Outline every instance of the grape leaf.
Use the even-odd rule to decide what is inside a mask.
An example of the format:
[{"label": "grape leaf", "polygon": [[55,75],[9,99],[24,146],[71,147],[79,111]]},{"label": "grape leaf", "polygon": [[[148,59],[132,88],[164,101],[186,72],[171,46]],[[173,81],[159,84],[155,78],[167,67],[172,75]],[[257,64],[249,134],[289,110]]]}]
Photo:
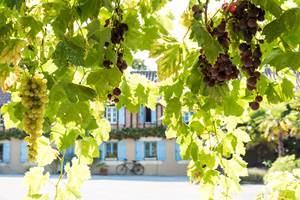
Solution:
[{"label": "grape leaf", "polygon": [[277,0],[263,0],[265,1],[257,0],[253,0],[253,1],[256,5],[260,5],[263,9],[268,11],[274,15],[275,17],[279,17],[281,15],[282,11],[282,10],[280,6],[276,1]]},{"label": "grape leaf", "polygon": [[207,59],[210,63],[214,63],[217,59],[218,55],[223,52],[221,45],[220,45],[216,39],[212,37],[208,31],[207,31],[203,25],[196,21],[194,21],[192,25],[192,29],[191,38],[195,38],[199,45],[199,46],[203,48]]},{"label": "grape leaf", "polygon": [[94,138],[90,137],[84,137],[82,140],[76,141],[75,148],[75,152],[79,159],[81,163],[91,164],[93,162],[93,158],[99,157],[99,151],[97,142]]},{"label": "grape leaf", "polygon": [[[28,188],[27,198],[34,199],[35,199],[34,196],[39,195],[40,197],[45,195],[42,195],[41,193],[41,189],[46,186],[45,185],[49,183],[49,173],[44,174],[44,168],[40,167],[34,167],[29,169],[29,171],[25,173],[24,181],[26,184]],[[39,198],[37,199],[41,199],[43,198]],[[44,198],[47,199],[49,198]],[[46,194],[45,196],[47,196]]]}]

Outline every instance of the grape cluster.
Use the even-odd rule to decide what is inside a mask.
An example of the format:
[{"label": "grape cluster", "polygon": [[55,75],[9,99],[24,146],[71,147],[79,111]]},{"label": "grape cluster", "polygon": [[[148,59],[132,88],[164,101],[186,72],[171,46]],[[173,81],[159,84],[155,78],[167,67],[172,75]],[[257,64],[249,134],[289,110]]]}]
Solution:
[{"label": "grape cluster", "polygon": [[128,31],[128,25],[125,23],[121,23],[121,22],[117,20],[112,24],[114,24],[112,29],[111,32],[111,42],[114,44],[120,44],[124,39],[123,37],[124,33]]},{"label": "grape cluster", "polygon": [[[117,61],[116,65],[122,73],[128,67],[126,62],[123,58],[123,50],[121,44],[124,40],[124,35],[129,29],[127,24],[122,22],[122,18],[123,18],[122,14],[123,12],[119,5],[116,8],[114,13],[115,13],[111,19],[106,19],[104,27],[110,27],[111,29],[111,39],[112,49],[116,52],[117,56]],[[103,66],[107,68],[110,68],[113,63],[113,62],[105,57],[104,61],[103,62]],[[105,48],[108,48],[110,44],[109,42],[105,42]]]},{"label": "grape cluster", "polygon": [[[105,23],[104,27],[110,27],[111,29],[111,38],[110,42],[105,42],[105,49],[109,48],[109,44],[111,47],[116,54],[117,55],[116,64],[119,70],[123,73],[123,71],[127,69],[128,66],[126,61],[123,56],[123,52],[122,43],[124,40],[124,35],[129,29],[128,25],[127,24],[122,22],[123,18],[123,12],[119,4],[116,4],[116,8],[115,8],[113,16],[109,19],[106,20]],[[117,88],[114,88],[112,92],[107,95],[108,100],[111,102],[118,103],[121,92],[120,88],[116,87]],[[113,66],[113,62],[105,57],[103,62],[103,66],[110,69],[112,64]]]},{"label": "grape cluster", "polygon": [[30,161],[34,161],[37,155],[37,140],[42,134],[44,119],[45,106],[48,101],[46,80],[42,76],[38,74],[31,76],[27,74],[22,78],[21,84],[20,95],[22,104],[26,110],[24,114],[23,120],[23,124],[24,130],[28,135],[25,139],[28,143],[29,150],[28,155]]},{"label": "grape cluster", "polygon": [[120,88],[116,87],[115,87],[112,92],[112,95],[110,92],[107,96],[109,100],[115,102],[113,103],[118,103],[119,102],[119,98],[118,97],[120,96],[121,92]]},{"label": "grape cluster", "polygon": [[201,19],[203,11],[203,6],[201,5],[193,5],[192,8],[193,13],[193,17],[197,20]]},{"label": "grape cluster", "polygon": [[216,85],[221,85],[225,83],[227,81],[238,78],[239,72],[239,71],[236,66],[232,63],[230,58],[228,54],[226,53],[224,54],[219,54],[219,55],[215,64],[211,65],[206,59],[205,55],[201,54],[199,57],[199,66],[200,66],[203,77],[204,82],[210,87],[212,87]]},{"label": "grape cluster", "polygon": [[[259,44],[265,42],[262,40],[256,40],[256,43],[253,42],[258,31],[261,31],[258,22],[264,20],[265,11],[251,3],[249,0],[238,0],[230,3],[224,3],[222,6],[224,17],[216,27],[213,26],[213,20],[207,21],[206,19],[206,27],[208,32],[217,39],[219,43],[224,49],[224,53],[219,54],[216,63],[210,64],[206,59],[205,55],[202,51],[199,57],[198,65],[200,66],[204,81],[208,86],[212,87],[216,85],[221,85],[233,79],[238,78],[240,71],[233,63],[229,54],[229,48],[231,44],[229,35],[226,29],[228,24],[230,23],[233,29],[232,33],[238,35],[240,56],[242,65],[241,70],[243,70],[247,76],[247,87],[251,92],[256,91],[256,97],[254,101],[249,102],[249,106],[254,110],[258,109],[260,105],[258,104],[264,99],[258,94],[256,85],[261,75],[258,69],[261,63],[262,52]],[[194,5],[192,8],[195,20],[200,19],[199,15],[203,12],[198,5]]]},{"label": "grape cluster", "polygon": [[222,19],[221,23],[215,28],[213,30],[211,33],[211,35],[217,37],[218,41],[223,47],[224,49],[228,50],[230,42],[229,35],[228,37],[228,32],[226,32],[226,23],[225,19]]},{"label": "grape cluster", "polygon": [[[238,33],[242,33],[243,38],[244,42],[240,43],[239,48],[240,52],[240,56],[242,64],[243,64],[242,69],[247,75],[247,88],[251,91],[256,90],[256,85],[261,75],[260,71],[257,71],[261,63],[262,52],[259,43],[263,43],[263,40],[258,40],[257,44],[253,45],[252,42],[253,38],[255,38],[256,33],[261,30],[258,25],[258,21],[263,21],[264,19],[265,12],[262,8],[257,7],[248,0],[242,0],[235,3],[236,9],[231,12],[233,16],[233,31]],[[259,104],[262,100],[261,96],[257,95],[256,99],[248,104],[253,110],[257,110],[259,108]]]},{"label": "grape cluster", "polygon": [[257,7],[248,0],[241,0],[236,3],[236,9],[232,12],[231,12],[233,16],[233,24],[234,32],[241,33],[242,33],[243,36],[245,41],[249,44],[250,43],[257,32],[257,31],[261,31],[261,27],[260,29],[257,22],[260,21],[264,21],[265,10],[261,9],[262,8]]}]

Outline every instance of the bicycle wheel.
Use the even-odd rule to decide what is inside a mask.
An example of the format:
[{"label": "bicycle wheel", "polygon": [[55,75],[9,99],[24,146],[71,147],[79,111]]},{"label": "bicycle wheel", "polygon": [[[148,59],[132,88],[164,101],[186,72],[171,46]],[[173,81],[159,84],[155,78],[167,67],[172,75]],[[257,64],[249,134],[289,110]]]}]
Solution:
[{"label": "bicycle wheel", "polygon": [[135,175],[143,175],[144,173],[144,167],[140,164],[138,164],[134,166],[132,170]]},{"label": "bicycle wheel", "polygon": [[128,170],[128,168],[125,164],[121,164],[116,167],[116,171],[118,175],[123,175],[127,174]]}]

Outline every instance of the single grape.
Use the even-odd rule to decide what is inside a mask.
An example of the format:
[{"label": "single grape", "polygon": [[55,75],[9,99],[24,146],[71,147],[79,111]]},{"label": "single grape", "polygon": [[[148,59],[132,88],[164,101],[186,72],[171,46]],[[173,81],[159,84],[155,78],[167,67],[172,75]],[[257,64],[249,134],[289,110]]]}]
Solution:
[{"label": "single grape", "polygon": [[263,97],[259,95],[258,96],[257,95],[255,99],[256,101],[257,102],[262,102],[263,101]]},{"label": "single grape", "polygon": [[121,92],[120,88],[117,87],[113,89],[113,94],[117,96],[118,96],[122,93]]},{"label": "single grape", "polygon": [[252,110],[258,110],[260,106],[258,102],[254,101],[253,102],[249,102],[249,105]]}]

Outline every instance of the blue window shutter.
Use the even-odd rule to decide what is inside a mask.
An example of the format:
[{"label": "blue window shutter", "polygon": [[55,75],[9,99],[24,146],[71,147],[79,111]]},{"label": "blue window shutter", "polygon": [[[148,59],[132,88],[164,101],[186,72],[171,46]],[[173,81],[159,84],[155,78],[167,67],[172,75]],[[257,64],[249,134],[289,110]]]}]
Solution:
[{"label": "blue window shutter", "polygon": [[119,124],[124,125],[125,123],[125,109],[126,108],[122,107],[118,110],[119,114]]},{"label": "blue window shutter", "polygon": [[144,158],[144,142],[142,141],[136,141],[135,149],[136,153],[135,157],[137,157],[134,159],[139,160],[143,160]]},{"label": "blue window shutter", "polygon": [[25,163],[28,162],[28,147],[26,142],[22,141],[20,145],[20,161],[21,163]]},{"label": "blue window shutter", "polygon": [[181,160],[182,160],[180,153],[180,145],[175,142],[175,160],[178,160],[176,161]]},{"label": "blue window shutter", "polygon": [[4,143],[3,146],[3,159],[4,163],[9,163],[10,159],[10,143]]},{"label": "blue window shutter", "polygon": [[162,141],[158,141],[157,144],[157,154],[158,160],[166,160],[166,141],[164,140],[160,140]]},{"label": "blue window shutter", "polygon": [[119,141],[118,144],[118,160],[122,160],[126,159],[126,145],[125,141]]},{"label": "blue window shutter", "polygon": [[156,123],[157,119],[156,108],[155,110],[151,110],[151,119],[152,123]]},{"label": "blue window shutter", "polygon": [[142,104],[140,107],[139,117],[140,123],[144,123],[145,121],[145,108]]},{"label": "blue window shutter", "polygon": [[105,153],[106,149],[106,145],[104,142],[100,145],[99,150],[100,148],[100,154],[101,152],[100,156],[100,160],[104,160],[106,152]]}]

